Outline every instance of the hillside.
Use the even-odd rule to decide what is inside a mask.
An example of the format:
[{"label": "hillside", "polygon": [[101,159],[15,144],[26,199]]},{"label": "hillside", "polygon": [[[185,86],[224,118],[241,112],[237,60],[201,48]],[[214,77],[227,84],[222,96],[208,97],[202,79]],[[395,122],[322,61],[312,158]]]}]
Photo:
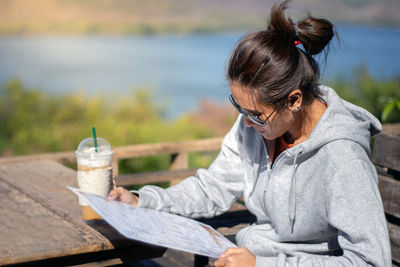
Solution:
[{"label": "hillside", "polygon": [[[274,1],[270,0],[205,0],[199,1],[189,0],[87,0],[0,0],[0,35],[29,34],[127,34],[173,32],[195,32],[227,30],[236,30],[262,27],[266,20],[268,11]],[[291,3],[290,13],[294,18],[306,15],[307,10],[311,10],[313,15],[326,17],[337,23],[367,24],[400,27],[400,0],[338,0],[334,1],[322,0],[296,0]]]}]

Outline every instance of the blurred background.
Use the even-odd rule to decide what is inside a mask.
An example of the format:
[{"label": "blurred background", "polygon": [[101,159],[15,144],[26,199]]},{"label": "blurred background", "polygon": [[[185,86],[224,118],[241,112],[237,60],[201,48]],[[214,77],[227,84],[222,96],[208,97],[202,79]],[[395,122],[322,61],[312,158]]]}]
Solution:
[{"label": "blurred background", "polygon": [[[226,65],[233,48],[240,38],[248,32],[264,29],[273,0],[186,0],[0,0],[0,156],[5,156],[58,151],[75,150],[81,140],[91,135],[91,127],[96,126],[98,136],[105,138],[114,146],[171,141],[189,140],[225,135],[237,115],[227,101],[229,90],[225,75]],[[333,40],[326,65],[321,57],[322,82],[332,87],[343,97],[369,110],[383,122],[400,122],[400,2],[396,0],[295,0],[291,4],[287,14],[295,20],[305,17],[310,10],[313,16],[327,18],[336,25],[341,41]],[[145,163],[121,163],[130,170],[137,168],[166,168],[168,160],[150,160]],[[193,157],[190,166],[207,165],[214,155],[206,157]]]}]

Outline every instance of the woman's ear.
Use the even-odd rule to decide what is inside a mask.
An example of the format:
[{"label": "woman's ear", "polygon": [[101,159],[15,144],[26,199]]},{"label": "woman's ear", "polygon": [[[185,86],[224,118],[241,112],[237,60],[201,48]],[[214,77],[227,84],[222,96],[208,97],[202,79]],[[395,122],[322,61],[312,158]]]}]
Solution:
[{"label": "woman's ear", "polygon": [[294,89],[288,96],[288,107],[291,111],[296,112],[300,110],[302,105],[302,93],[300,89]]}]

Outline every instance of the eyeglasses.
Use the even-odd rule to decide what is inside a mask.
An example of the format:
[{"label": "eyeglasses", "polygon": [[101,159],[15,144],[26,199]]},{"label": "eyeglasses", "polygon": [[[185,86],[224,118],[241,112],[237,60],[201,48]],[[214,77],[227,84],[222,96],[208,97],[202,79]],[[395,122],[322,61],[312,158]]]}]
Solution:
[{"label": "eyeglasses", "polygon": [[260,115],[256,115],[249,112],[247,112],[239,105],[234,101],[232,94],[231,96],[230,94],[229,99],[234,107],[242,114],[244,115],[254,123],[260,126],[265,127],[266,125],[266,121],[268,121],[268,120],[277,109],[277,106],[269,115],[265,120],[259,118]]}]

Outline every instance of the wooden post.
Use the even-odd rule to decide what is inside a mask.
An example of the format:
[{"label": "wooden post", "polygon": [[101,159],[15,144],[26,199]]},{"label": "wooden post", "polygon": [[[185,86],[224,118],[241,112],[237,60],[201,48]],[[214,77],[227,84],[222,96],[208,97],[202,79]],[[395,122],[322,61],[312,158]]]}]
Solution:
[{"label": "wooden post", "polygon": [[[189,156],[187,152],[182,152],[180,153],[172,154],[171,157],[171,163],[170,170],[188,169],[188,158]],[[172,179],[170,183],[171,186],[178,184],[182,179]]]},{"label": "wooden post", "polygon": [[116,176],[118,176],[119,170],[118,162],[118,158],[115,154],[112,161],[113,174],[114,178]]}]

